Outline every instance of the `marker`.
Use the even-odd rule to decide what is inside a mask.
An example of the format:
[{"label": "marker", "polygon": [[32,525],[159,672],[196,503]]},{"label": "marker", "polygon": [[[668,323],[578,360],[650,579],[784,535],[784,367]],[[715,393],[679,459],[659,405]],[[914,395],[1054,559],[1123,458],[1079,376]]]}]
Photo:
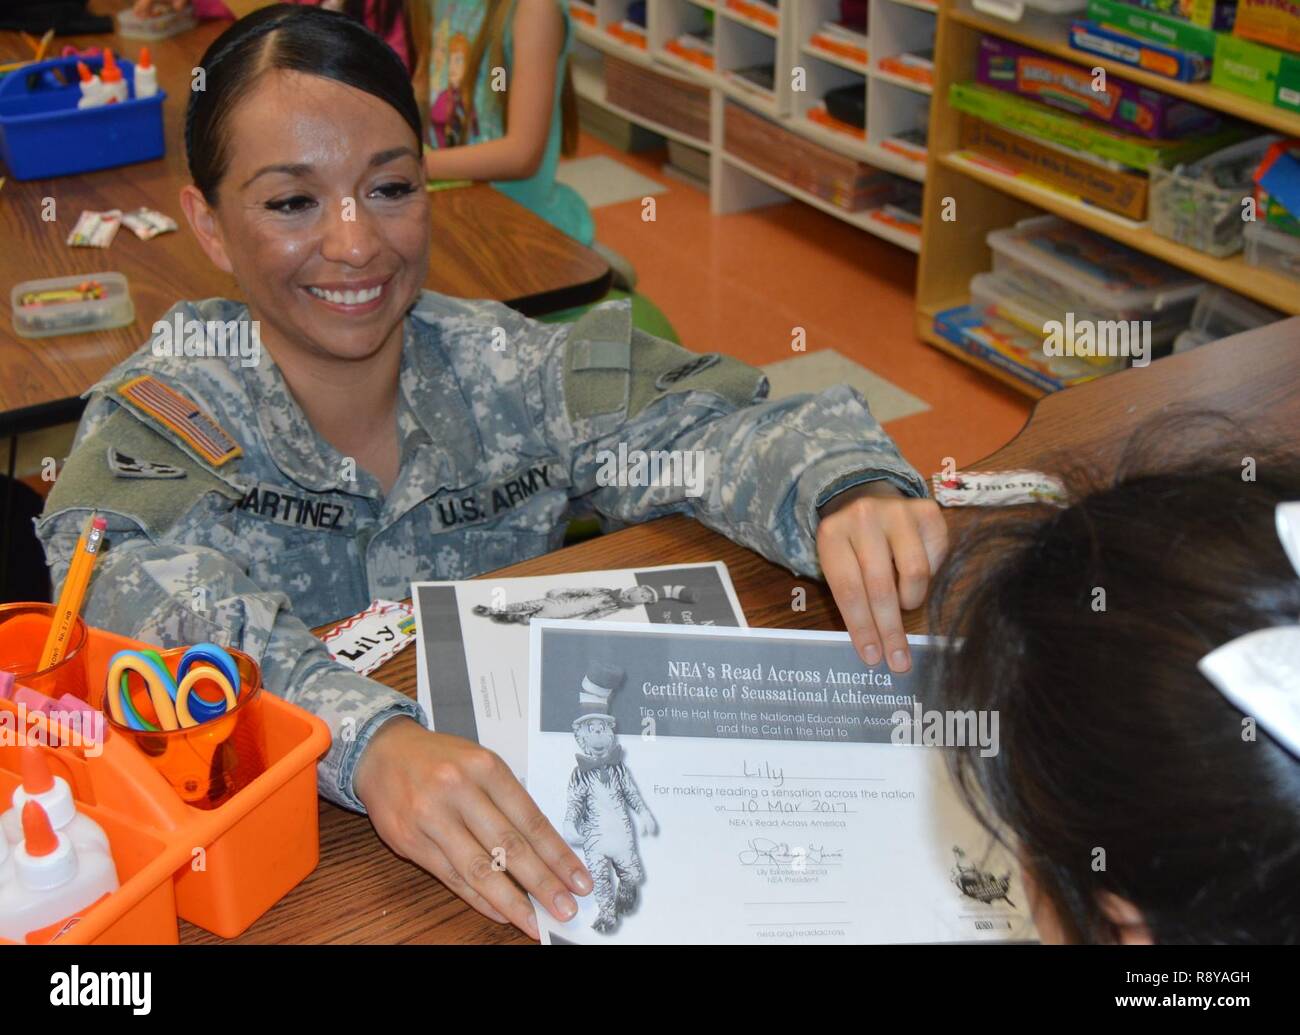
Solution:
[{"label": "marker", "polygon": [[45,672],[63,659],[70,634],[83,605],[84,597],[107,526],[106,519],[92,514],[78,540],[42,653],[38,672]]}]

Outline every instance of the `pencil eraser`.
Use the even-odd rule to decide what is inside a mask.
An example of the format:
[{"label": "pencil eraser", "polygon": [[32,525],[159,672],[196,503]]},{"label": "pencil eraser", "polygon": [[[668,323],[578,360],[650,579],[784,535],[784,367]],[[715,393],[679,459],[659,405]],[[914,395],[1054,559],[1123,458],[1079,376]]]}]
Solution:
[{"label": "pencil eraser", "polygon": [[12,695],[15,677],[13,673],[0,671],[0,698],[8,699]]},{"label": "pencil eraser", "polygon": [[43,713],[56,703],[53,699],[40,692],[25,686],[19,686],[12,695],[13,703],[25,705],[29,713],[38,712]]}]

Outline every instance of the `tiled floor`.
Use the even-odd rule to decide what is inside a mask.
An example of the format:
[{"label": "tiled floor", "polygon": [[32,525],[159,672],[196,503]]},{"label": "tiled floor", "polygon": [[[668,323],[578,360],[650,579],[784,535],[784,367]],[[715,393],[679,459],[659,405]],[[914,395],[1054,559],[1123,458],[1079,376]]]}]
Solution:
[{"label": "tiled floor", "polygon": [[[712,216],[707,195],[659,171],[666,155],[661,151],[627,156],[583,133],[578,158],[611,157],[668,189],[656,195],[656,221],[643,223],[640,195],[594,209],[598,239],[630,259],[638,270],[638,288],[665,312],[685,344],[698,350],[717,348],[761,366],[801,357],[792,347],[797,327],[805,331],[807,356],[793,366],[782,364],[782,376],[810,381],[852,370],[844,361],[867,368],[850,379],[856,386],[875,385],[877,411],[909,460],[925,475],[937,470],[946,456],[965,466],[996,450],[1018,432],[1030,412],[1029,401],[916,340],[913,330],[915,256],[798,202],[727,216]],[[817,351],[834,349],[840,358],[829,361],[816,357]]]}]

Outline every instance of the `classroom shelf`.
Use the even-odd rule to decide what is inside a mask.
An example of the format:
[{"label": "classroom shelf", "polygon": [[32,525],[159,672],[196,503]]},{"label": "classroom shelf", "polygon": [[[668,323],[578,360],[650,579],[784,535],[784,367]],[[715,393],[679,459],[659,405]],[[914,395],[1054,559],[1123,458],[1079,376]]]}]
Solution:
[{"label": "classroom shelf", "polygon": [[801,53],[814,59],[827,62],[864,76],[870,74],[868,65],[825,50],[805,41],[801,47]]},{"label": "classroom shelf", "polygon": [[956,23],[1050,53],[1090,67],[1102,67],[1110,74],[1276,130],[1290,136],[1300,136],[1300,115],[1252,100],[1242,95],[1206,83],[1184,83],[1070,47],[1068,41],[1068,25],[1028,9],[1020,23],[1012,23],[977,12],[969,4],[969,0],[958,0],[947,16]]},{"label": "classroom shelf", "polygon": [[917,287],[916,333],[921,340],[1036,399],[1043,392],[941,338],[933,329],[933,314],[968,302],[970,277],[992,267],[987,232],[1045,212],[1057,215],[1252,299],[1291,314],[1300,314],[1300,282],[1271,270],[1247,265],[1242,254],[1219,259],[1155,234],[1148,225],[1119,216],[1028,179],[1010,176],[960,155],[959,116],[946,101],[951,83],[973,80],[980,36],[990,35],[1039,49],[1089,69],[1098,65],[1117,76],[1289,135],[1300,136],[1300,116],[1203,83],[1181,83],[1068,47],[1068,19],[1030,11],[1016,24],[975,12],[969,0],[943,0],[936,33],[934,98],[930,106],[927,175]]},{"label": "classroom shelf", "polygon": [[869,74],[873,78],[882,80],[928,96],[932,94],[933,86],[929,84],[921,82],[889,72],[877,66],[873,65],[870,69]]},{"label": "classroom shelf", "polygon": [[1290,314],[1300,314],[1300,281],[1264,268],[1248,265],[1241,253],[1227,258],[1216,258],[1156,234],[1145,224],[1140,224],[1023,180],[1013,179],[965,160],[957,153],[940,156],[940,163],[1045,211],[1056,214],[1186,270],[1196,275]]},{"label": "classroom shelf", "polygon": [[776,39],[780,34],[780,25],[774,28],[758,20],[727,6],[724,0],[719,0],[714,9],[719,15],[759,32]]},{"label": "classroom shelf", "polygon": [[[775,0],[780,24],[775,29],[726,6],[725,0],[647,0],[647,50],[630,46],[604,30],[627,15],[625,0],[595,0],[597,26],[574,22],[578,47],[598,62],[603,54],[709,90],[712,97],[709,140],[696,138],[606,100],[602,73],[571,61],[578,96],[636,125],[719,158],[722,151],[721,102],[729,99],[830,150],[916,182],[926,181],[926,163],[912,161],[882,148],[882,139],[927,124],[929,99],[921,85],[810,45],[809,38],[823,22],[839,19],[839,0]],[[936,6],[923,0],[870,0],[871,48],[879,40],[898,52],[932,45]],[[805,113],[830,89],[851,84],[855,75],[865,93],[868,127],[862,140],[811,122]],[[714,72],[673,55],[665,46],[684,33],[700,33],[706,26],[705,11],[713,11]],[[723,177],[724,187],[710,191],[713,212],[740,211],[749,206],[770,203],[771,197],[742,185],[733,177]],[[741,84],[724,72],[770,62],[774,68],[774,91],[767,92]],[[849,223],[915,253],[919,245],[915,236],[869,220],[849,218]],[[793,188],[778,185],[783,196],[799,198],[842,219],[847,214]],[[791,72],[797,64],[805,69],[806,90],[795,91]],[[719,169],[716,161],[710,165],[715,180]]]},{"label": "classroom shelf", "polygon": [[867,216],[868,209],[861,212],[849,212],[815,195],[766,172],[735,156],[723,151],[720,156],[723,162],[793,198],[804,202],[867,232],[913,252],[920,251],[920,238],[876,221]]}]

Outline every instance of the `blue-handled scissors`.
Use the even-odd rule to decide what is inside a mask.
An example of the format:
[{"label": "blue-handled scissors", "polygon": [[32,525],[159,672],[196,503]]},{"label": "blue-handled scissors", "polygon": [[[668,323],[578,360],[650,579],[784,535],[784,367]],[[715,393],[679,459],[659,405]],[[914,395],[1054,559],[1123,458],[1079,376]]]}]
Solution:
[{"label": "blue-handled scissors", "polygon": [[[204,643],[188,650],[178,665],[179,683],[172,677],[160,655],[155,651],[120,650],[110,661],[106,692],[110,714],[117,723],[138,731],[171,731],[195,726],[224,714],[236,706],[241,685],[237,667],[228,653],[214,644]],[[131,698],[129,678],[133,673],[144,680],[157,721],[157,726],[140,715]],[[214,682],[222,693],[222,699],[214,702],[193,694],[194,688],[202,681]]]}]

